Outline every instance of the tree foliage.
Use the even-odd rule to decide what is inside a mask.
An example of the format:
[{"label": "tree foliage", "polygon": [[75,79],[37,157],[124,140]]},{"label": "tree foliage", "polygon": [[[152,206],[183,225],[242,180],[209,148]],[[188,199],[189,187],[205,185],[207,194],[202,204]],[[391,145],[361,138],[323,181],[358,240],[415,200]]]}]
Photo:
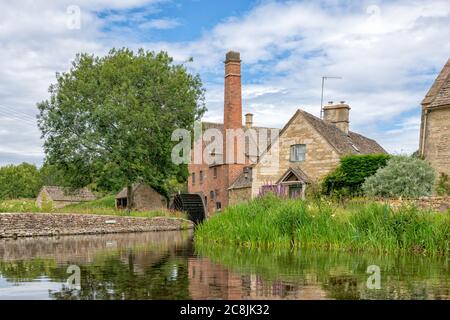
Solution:
[{"label": "tree foliage", "polygon": [[199,119],[204,112],[204,92],[199,76],[190,74],[183,65],[174,64],[172,58],[164,52],[157,53],[140,50],[136,53],[128,49],[112,50],[104,58],[85,54],[78,54],[69,72],[57,75],[57,83],[49,86],[50,98],[38,104],[39,111],[39,127],[45,140],[44,146],[47,162],[63,170],[66,179],[71,186],[80,187],[94,183],[98,187],[111,190],[117,190],[124,186],[128,186],[130,191],[133,183],[139,181],[147,183],[158,189],[164,189],[165,180],[179,174],[182,169],[171,162],[171,150],[175,142],[171,142],[171,133],[178,128],[191,130],[195,120]]},{"label": "tree foliage", "polygon": [[351,155],[342,158],[339,166],[325,177],[322,183],[322,189],[324,193],[329,195],[334,194],[353,195],[361,193],[361,187],[366,178],[376,173],[379,168],[385,166],[390,156],[386,154],[372,154],[370,155]]},{"label": "tree foliage", "polygon": [[363,190],[367,196],[375,196],[391,198],[402,197],[412,198],[431,195],[435,179],[435,171],[426,161],[418,158],[405,156],[395,156],[390,159],[385,167],[381,168],[372,176],[367,178],[363,185]]},{"label": "tree foliage", "polygon": [[41,181],[39,171],[34,164],[23,163],[18,165],[9,165],[0,167],[0,199],[34,198],[41,187]]}]

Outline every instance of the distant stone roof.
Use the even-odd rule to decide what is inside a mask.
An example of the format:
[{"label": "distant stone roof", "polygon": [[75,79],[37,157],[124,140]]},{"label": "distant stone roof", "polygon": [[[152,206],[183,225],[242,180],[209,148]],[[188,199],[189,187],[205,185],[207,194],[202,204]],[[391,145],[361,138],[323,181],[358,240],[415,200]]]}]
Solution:
[{"label": "distant stone roof", "polygon": [[349,131],[348,135],[333,124],[327,122],[314,116],[314,115],[302,110],[297,110],[303,115],[310,125],[314,127],[336,150],[336,151],[342,155],[351,154],[364,154],[387,153],[376,141],[354,132]]},{"label": "distant stone roof", "polygon": [[49,196],[53,201],[65,201],[76,202],[91,201],[96,199],[95,195],[87,188],[83,188],[75,190],[72,190],[68,188],[55,186],[44,186],[41,192],[45,190]]},{"label": "distant stone roof", "polygon": [[443,105],[447,105],[450,104],[450,58],[448,60],[431,87],[422,101],[422,105],[431,107],[435,107]]},{"label": "distant stone roof", "polygon": [[[223,123],[207,122],[202,122],[202,126],[203,130],[213,129],[217,129],[218,130],[224,135],[224,127]],[[253,126],[250,128],[255,130],[259,138],[259,134],[260,130],[269,130],[274,129],[276,128],[263,127]],[[245,139],[245,149],[246,155],[248,155],[249,145],[249,139]],[[267,145],[268,147],[271,143],[271,138],[270,131],[268,131],[267,134]],[[224,164],[222,162],[218,163],[217,162],[211,165],[212,166]],[[242,131],[243,129],[244,133],[247,128],[246,126],[242,126]]]}]

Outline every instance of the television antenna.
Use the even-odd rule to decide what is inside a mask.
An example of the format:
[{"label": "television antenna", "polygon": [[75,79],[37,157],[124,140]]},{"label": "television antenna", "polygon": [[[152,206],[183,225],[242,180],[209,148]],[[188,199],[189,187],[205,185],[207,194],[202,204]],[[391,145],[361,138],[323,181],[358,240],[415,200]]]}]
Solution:
[{"label": "television antenna", "polygon": [[321,76],[322,80],[321,97],[321,105],[320,118],[323,119],[323,100],[324,86],[325,80],[330,79],[342,79],[342,77],[334,76]]}]

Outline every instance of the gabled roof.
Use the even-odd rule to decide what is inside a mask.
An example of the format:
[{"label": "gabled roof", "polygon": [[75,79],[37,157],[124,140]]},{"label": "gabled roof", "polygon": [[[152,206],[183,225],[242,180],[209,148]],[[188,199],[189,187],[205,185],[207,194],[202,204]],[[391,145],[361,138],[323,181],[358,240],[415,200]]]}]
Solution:
[{"label": "gabled roof", "polygon": [[[137,189],[141,187],[141,186],[145,186],[152,189],[157,192],[160,193],[157,191],[149,185],[147,185],[143,183],[135,183],[132,185],[132,189],[133,193],[137,191]],[[127,187],[124,187],[116,196],[115,198],[118,199],[123,198],[127,198]]]},{"label": "gabled roof", "polygon": [[450,96],[450,88],[449,90],[450,82],[450,58],[447,62],[439,74],[431,87],[422,101],[422,105],[426,106],[435,107],[445,104],[449,104]]},{"label": "gabled roof", "polygon": [[340,155],[353,154],[364,154],[387,153],[376,141],[359,134],[351,131],[347,134],[334,125],[316,117],[306,111],[298,110],[313,128],[329,142],[336,150]]},{"label": "gabled roof", "polygon": [[238,177],[232,184],[228,189],[234,189],[247,188],[252,186],[251,172],[248,173],[247,178],[244,171]]},{"label": "gabled roof", "polygon": [[310,179],[304,172],[300,167],[290,167],[281,177],[276,183],[277,184],[278,184],[282,182],[291,175],[293,175],[298,179],[296,180],[301,181],[307,183],[308,183],[311,181]]},{"label": "gabled roof", "polygon": [[84,188],[75,190],[71,190],[67,188],[55,186],[44,186],[42,189],[43,192],[45,190],[49,196],[53,201],[70,201],[74,202],[91,201],[96,199],[95,195],[88,189]]}]

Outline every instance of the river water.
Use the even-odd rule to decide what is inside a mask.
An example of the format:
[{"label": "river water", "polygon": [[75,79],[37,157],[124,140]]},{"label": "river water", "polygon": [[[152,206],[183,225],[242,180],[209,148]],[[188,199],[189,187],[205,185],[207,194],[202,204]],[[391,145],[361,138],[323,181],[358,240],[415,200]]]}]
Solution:
[{"label": "river water", "polygon": [[446,299],[450,299],[450,267],[448,258],[434,258],[419,256],[379,255],[359,253],[313,250],[258,250],[206,247],[194,248],[191,231],[172,232],[161,232],[40,238],[25,238],[14,240],[0,239],[0,299]]}]

